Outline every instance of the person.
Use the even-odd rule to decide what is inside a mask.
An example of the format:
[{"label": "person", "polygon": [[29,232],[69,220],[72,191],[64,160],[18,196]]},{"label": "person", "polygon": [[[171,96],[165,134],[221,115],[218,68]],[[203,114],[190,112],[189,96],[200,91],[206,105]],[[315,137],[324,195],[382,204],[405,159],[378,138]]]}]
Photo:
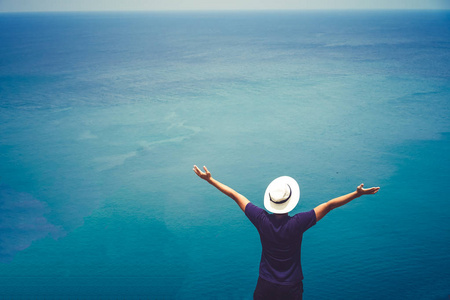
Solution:
[{"label": "person", "polygon": [[379,187],[365,189],[363,184],[359,185],[356,190],[348,194],[333,199],[322,204],[307,212],[301,212],[291,217],[287,214],[297,205],[300,197],[300,189],[298,183],[292,178],[288,176],[278,177],[269,184],[264,195],[264,206],[271,214],[251,203],[248,199],[231,188],[213,178],[207,168],[203,166],[204,172],[195,165],[193,169],[196,174],[236,202],[258,231],[262,246],[262,251],[259,269],[259,276],[253,296],[254,299],[302,299],[303,292],[301,260],[301,246],[303,233],[335,208],[342,206],[363,195],[378,193]]}]

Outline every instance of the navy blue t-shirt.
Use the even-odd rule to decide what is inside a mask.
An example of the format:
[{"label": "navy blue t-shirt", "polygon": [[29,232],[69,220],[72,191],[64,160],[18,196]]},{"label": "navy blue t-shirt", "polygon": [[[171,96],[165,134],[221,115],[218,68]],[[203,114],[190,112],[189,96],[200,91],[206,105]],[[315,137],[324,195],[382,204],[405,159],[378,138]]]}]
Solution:
[{"label": "navy blue t-shirt", "polygon": [[316,216],[314,210],[306,212],[299,213],[290,218],[287,214],[281,217],[271,214],[249,202],[245,209],[245,214],[257,229],[259,233],[262,246],[262,252],[259,272],[259,276],[266,280],[277,284],[286,285],[290,285],[295,284],[303,280],[301,264],[301,245],[303,233],[312,226],[316,224]]}]

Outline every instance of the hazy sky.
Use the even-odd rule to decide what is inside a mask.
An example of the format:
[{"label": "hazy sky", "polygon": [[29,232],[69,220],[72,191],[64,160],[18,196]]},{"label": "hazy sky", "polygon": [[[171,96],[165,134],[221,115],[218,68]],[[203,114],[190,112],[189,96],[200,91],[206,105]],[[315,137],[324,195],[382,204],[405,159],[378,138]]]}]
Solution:
[{"label": "hazy sky", "polygon": [[450,9],[450,0],[0,0],[0,12],[29,11],[81,11],[152,10],[264,10],[279,9],[283,10],[290,9]]}]

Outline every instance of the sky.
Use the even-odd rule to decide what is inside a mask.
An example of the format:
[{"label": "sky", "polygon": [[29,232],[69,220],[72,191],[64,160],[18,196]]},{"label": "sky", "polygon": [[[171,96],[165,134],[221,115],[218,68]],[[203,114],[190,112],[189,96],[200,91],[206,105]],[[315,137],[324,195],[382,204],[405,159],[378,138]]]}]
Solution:
[{"label": "sky", "polygon": [[50,11],[150,11],[173,10],[292,10],[315,9],[450,9],[450,0],[117,0],[113,1],[109,0],[0,0],[0,12],[27,12]]}]

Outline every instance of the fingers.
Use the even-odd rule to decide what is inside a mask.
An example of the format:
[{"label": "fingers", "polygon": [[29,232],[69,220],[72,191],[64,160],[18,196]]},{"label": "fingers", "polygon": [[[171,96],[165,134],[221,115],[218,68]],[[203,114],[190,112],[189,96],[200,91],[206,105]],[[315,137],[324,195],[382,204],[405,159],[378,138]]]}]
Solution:
[{"label": "fingers", "polygon": [[195,164],[193,169],[196,174],[200,176],[202,173],[199,168],[198,168]]},{"label": "fingers", "polygon": [[210,173],[206,167],[207,166],[203,166],[203,170],[204,169],[206,173]]},{"label": "fingers", "polygon": [[374,187],[372,188],[371,189],[371,193],[374,194],[378,192],[380,188],[381,187]]},{"label": "fingers", "polygon": [[203,178],[206,175],[211,176],[209,175],[210,173],[206,167],[207,166],[203,166],[203,168],[205,171],[206,172],[202,172],[195,164],[193,168],[193,169],[195,173],[199,176]]},{"label": "fingers", "polygon": [[377,193],[380,188],[381,187],[371,187],[373,188],[365,189],[364,188],[364,193],[369,194],[373,194]]}]

